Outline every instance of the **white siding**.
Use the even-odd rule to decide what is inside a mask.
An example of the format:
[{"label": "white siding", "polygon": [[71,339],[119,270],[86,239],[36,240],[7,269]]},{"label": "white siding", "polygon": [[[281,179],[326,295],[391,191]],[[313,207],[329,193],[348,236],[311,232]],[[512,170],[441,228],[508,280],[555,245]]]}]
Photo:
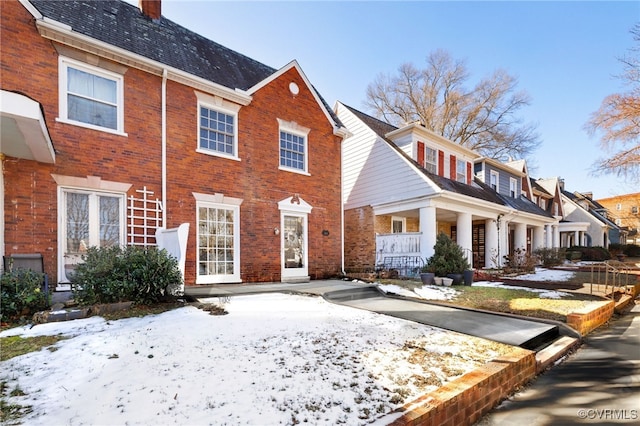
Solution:
[{"label": "white siding", "polygon": [[420,173],[403,157],[363,123],[353,113],[338,103],[337,116],[353,135],[343,141],[343,191],[345,207],[347,209],[388,202],[401,201],[431,194],[435,191],[429,184],[425,176]]}]

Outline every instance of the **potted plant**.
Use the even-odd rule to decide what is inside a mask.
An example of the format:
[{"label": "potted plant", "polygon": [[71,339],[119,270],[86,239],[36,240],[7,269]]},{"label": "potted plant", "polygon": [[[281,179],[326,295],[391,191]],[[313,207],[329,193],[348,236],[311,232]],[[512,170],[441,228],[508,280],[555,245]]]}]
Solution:
[{"label": "potted plant", "polygon": [[433,285],[435,281],[435,275],[434,271],[425,264],[421,269],[420,272],[420,276],[421,280],[424,285]]},{"label": "potted plant", "polygon": [[453,279],[453,284],[458,285],[462,283],[464,271],[471,269],[462,248],[454,242],[444,233],[440,233],[437,237],[434,247],[434,254],[427,261],[425,268],[434,272],[435,276],[442,277],[448,277]]}]

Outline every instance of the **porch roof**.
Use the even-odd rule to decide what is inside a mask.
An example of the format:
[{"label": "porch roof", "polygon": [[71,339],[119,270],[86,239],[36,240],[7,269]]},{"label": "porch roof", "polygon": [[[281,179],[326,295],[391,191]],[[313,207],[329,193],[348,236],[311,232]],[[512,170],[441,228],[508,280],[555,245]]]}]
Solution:
[{"label": "porch roof", "polygon": [[3,90],[0,93],[0,152],[8,156],[47,163],[55,163],[55,152],[45,120],[41,105],[36,101],[24,95],[14,92]]}]

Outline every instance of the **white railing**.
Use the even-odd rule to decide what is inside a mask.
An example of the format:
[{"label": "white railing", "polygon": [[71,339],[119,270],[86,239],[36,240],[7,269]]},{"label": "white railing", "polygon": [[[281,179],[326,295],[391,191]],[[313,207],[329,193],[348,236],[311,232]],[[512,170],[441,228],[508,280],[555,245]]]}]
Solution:
[{"label": "white railing", "polygon": [[421,232],[416,232],[414,233],[376,234],[376,258],[377,263],[383,263],[385,257],[398,256],[420,256],[420,240]]}]

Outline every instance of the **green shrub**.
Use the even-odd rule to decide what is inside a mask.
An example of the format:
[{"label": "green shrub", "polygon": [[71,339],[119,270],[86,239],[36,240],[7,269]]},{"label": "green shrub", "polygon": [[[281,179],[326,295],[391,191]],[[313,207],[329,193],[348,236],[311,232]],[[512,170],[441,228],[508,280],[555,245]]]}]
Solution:
[{"label": "green shrub", "polygon": [[17,268],[3,273],[0,286],[0,307],[1,305],[0,318],[3,320],[25,316],[30,316],[34,313],[48,308],[50,305],[50,295],[43,291],[42,286],[44,279],[44,274],[23,268]]},{"label": "green shrub", "polygon": [[566,254],[566,249],[558,248],[540,248],[533,251],[536,256],[537,256],[544,267],[550,267],[559,265],[563,264]]},{"label": "green shrub", "polygon": [[571,257],[572,253],[579,252],[581,255],[579,259],[586,261],[602,261],[611,259],[611,254],[608,249],[599,246],[595,247],[571,246],[567,251],[567,258],[571,260],[576,258]]},{"label": "green shrub", "polygon": [[155,246],[146,248],[131,246],[125,247],[114,246],[102,248],[90,247],[83,257],[83,263],[77,265],[72,277],[75,300],[82,304],[87,305],[99,303],[112,303],[124,301],[133,301],[138,304],[151,304],[156,303],[177,292],[182,280],[177,260],[169,255],[166,250],[158,250]]},{"label": "green shrub", "polygon": [[624,254],[630,257],[640,257],[640,246],[633,244],[626,244],[622,246],[623,255]]},{"label": "green shrub", "polygon": [[434,254],[427,261],[422,270],[424,272],[433,272],[437,276],[445,276],[448,274],[461,274],[466,270],[470,269],[470,266],[462,248],[448,237],[445,233],[440,233],[437,237],[434,247]]}]

